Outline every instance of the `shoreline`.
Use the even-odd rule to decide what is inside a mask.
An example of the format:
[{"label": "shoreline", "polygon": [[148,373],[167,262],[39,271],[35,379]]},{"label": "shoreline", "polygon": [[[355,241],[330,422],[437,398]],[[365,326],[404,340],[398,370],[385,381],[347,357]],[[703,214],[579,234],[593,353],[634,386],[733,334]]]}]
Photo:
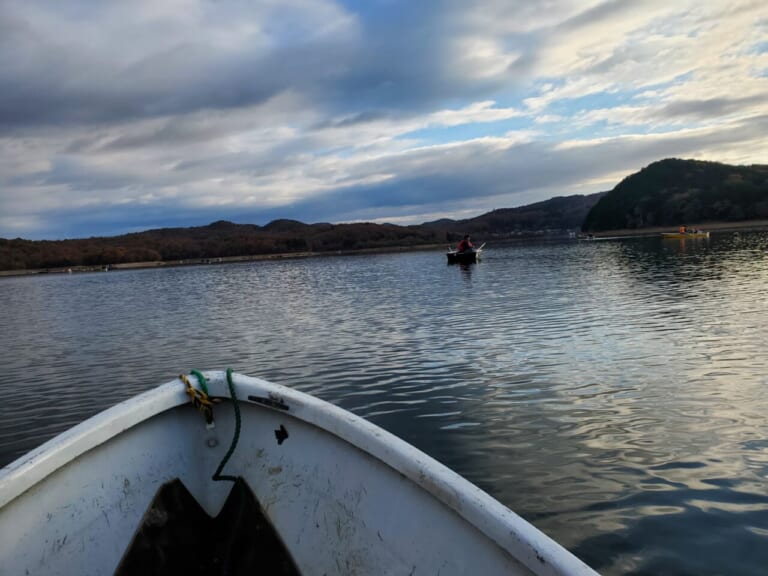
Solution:
[{"label": "shoreline", "polygon": [[[427,250],[437,250],[445,247],[445,244],[426,244],[411,246],[394,246],[375,248],[321,252],[294,252],[208,258],[197,258],[180,260],[135,262],[108,265],[59,267],[43,269],[28,269],[0,271],[0,278],[49,274],[89,273],[96,272],[207,265],[212,265],[243,262],[309,258],[344,255],[349,256],[365,254],[379,254]],[[730,232],[768,229],[768,220],[751,220],[740,222],[718,222],[685,224],[692,228],[698,228],[711,232]],[[623,229],[603,231],[591,234],[595,238],[655,237],[665,232],[676,232],[677,227],[660,226],[638,229]],[[494,241],[501,243],[516,242],[530,238],[514,237],[516,238],[498,238]],[[541,235],[530,239],[545,239]],[[564,237],[553,237],[559,239],[569,239]]]},{"label": "shoreline", "polygon": [[247,262],[292,259],[298,259],[333,256],[349,256],[365,254],[392,253],[426,250],[435,250],[446,247],[443,243],[412,246],[398,246],[352,250],[342,250],[322,252],[293,252],[205,258],[194,258],[177,260],[134,262],[106,265],[80,266],[70,266],[50,268],[13,270],[0,271],[0,279],[7,277],[32,276],[50,274],[74,274],[129,270],[161,268],[172,268],[188,266],[214,265]]},{"label": "shoreline", "polygon": [[[698,228],[710,232],[729,232],[751,230],[759,230],[768,228],[768,220],[750,220],[739,222],[728,222],[686,223],[687,228]],[[657,236],[666,232],[677,232],[677,227],[664,226],[636,229],[624,229],[610,230],[592,233],[594,237],[598,238],[605,237],[627,237],[632,236],[636,237]]]}]

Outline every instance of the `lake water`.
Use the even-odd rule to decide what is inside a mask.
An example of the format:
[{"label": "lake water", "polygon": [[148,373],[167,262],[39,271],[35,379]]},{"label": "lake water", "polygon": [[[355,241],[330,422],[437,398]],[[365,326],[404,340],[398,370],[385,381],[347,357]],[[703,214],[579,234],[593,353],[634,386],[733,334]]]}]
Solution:
[{"label": "lake water", "polygon": [[444,254],[433,251],[102,273],[9,278],[0,281],[2,400],[0,407],[0,465],[98,411],[192,369],[233,369],[310,392],[378,423],[466,476],[604,574],[767,574],[768,553],[768,232],[745,232],[738,236],[723,233],[706,240],[633,239],[487,246],[483,262],[466,267],[446,265]]}]

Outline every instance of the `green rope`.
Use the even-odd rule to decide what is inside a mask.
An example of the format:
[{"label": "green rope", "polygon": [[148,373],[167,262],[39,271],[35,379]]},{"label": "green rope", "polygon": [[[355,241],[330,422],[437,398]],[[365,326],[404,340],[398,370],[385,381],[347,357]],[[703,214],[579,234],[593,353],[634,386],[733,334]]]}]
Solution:
[{"label": "green rope", "polygon": [[207,385],[206,379],[200,371],[193,369],[189,373],[197,377],[199,383],[202,390],[207,397],[209,395]]},{"label": "green rope", "polygon": [[221,472],[234,451],[237,445],[239,439],[241,426],[241,418],[240,411],[232,378],[232,369],[228,368],[226,372],[228,385],[235,412],[235,432],[230,447],[212,477],[214,481],[228,480],[233,482],[237,480],[237,476],[225,475],[221,475]]}]

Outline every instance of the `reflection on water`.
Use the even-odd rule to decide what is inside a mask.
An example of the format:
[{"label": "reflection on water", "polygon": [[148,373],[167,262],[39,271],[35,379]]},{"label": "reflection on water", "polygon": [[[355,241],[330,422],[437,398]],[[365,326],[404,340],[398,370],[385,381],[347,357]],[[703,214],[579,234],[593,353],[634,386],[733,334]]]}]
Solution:
[{"label": "reflection on water", "polygon": [[8,392],[0,408],[0,464],[6,462],[95,412],[192,368],[233,368],[313,393],[371,419],[439,459],[485,489],[606,574],[763,574],[768,563],[768,409],[767,300],[766,293],[768,233],[743,233],[738,237],[725,234],[691,242],[654,239],[488,246],[481,264],[447,267],[442,252],[326,258],[205,267],[7,279],[0,282],[0,308],[4,317],[0,359]]}]

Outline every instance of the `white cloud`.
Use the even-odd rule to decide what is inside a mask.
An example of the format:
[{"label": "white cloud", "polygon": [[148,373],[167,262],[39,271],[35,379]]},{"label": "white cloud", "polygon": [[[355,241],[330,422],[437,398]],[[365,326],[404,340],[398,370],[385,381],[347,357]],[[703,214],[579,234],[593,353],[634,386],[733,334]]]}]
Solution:
[{"label": "white cloud", "polygon": [[460,74],[477,79],[484,79],[497,77],[505,75],[509,69],[520,57],[519,53],[505,50],[501,42],[486,37],[474,36],[469,36],[455,40],[454,48],[455,52],[454,59]]},{"label": "white cloud", "polygon": [[484,101],[471,104],[461,109],[455,110],[444,110],[436,112],[426,117],[422,124],[425,126],[435,125],[442,126],[456,126],[464,124],[483,122],[493,122],[522,116],[524,112],[511,108],[499,108],[495,107],[496,102],[490,101]]}]

